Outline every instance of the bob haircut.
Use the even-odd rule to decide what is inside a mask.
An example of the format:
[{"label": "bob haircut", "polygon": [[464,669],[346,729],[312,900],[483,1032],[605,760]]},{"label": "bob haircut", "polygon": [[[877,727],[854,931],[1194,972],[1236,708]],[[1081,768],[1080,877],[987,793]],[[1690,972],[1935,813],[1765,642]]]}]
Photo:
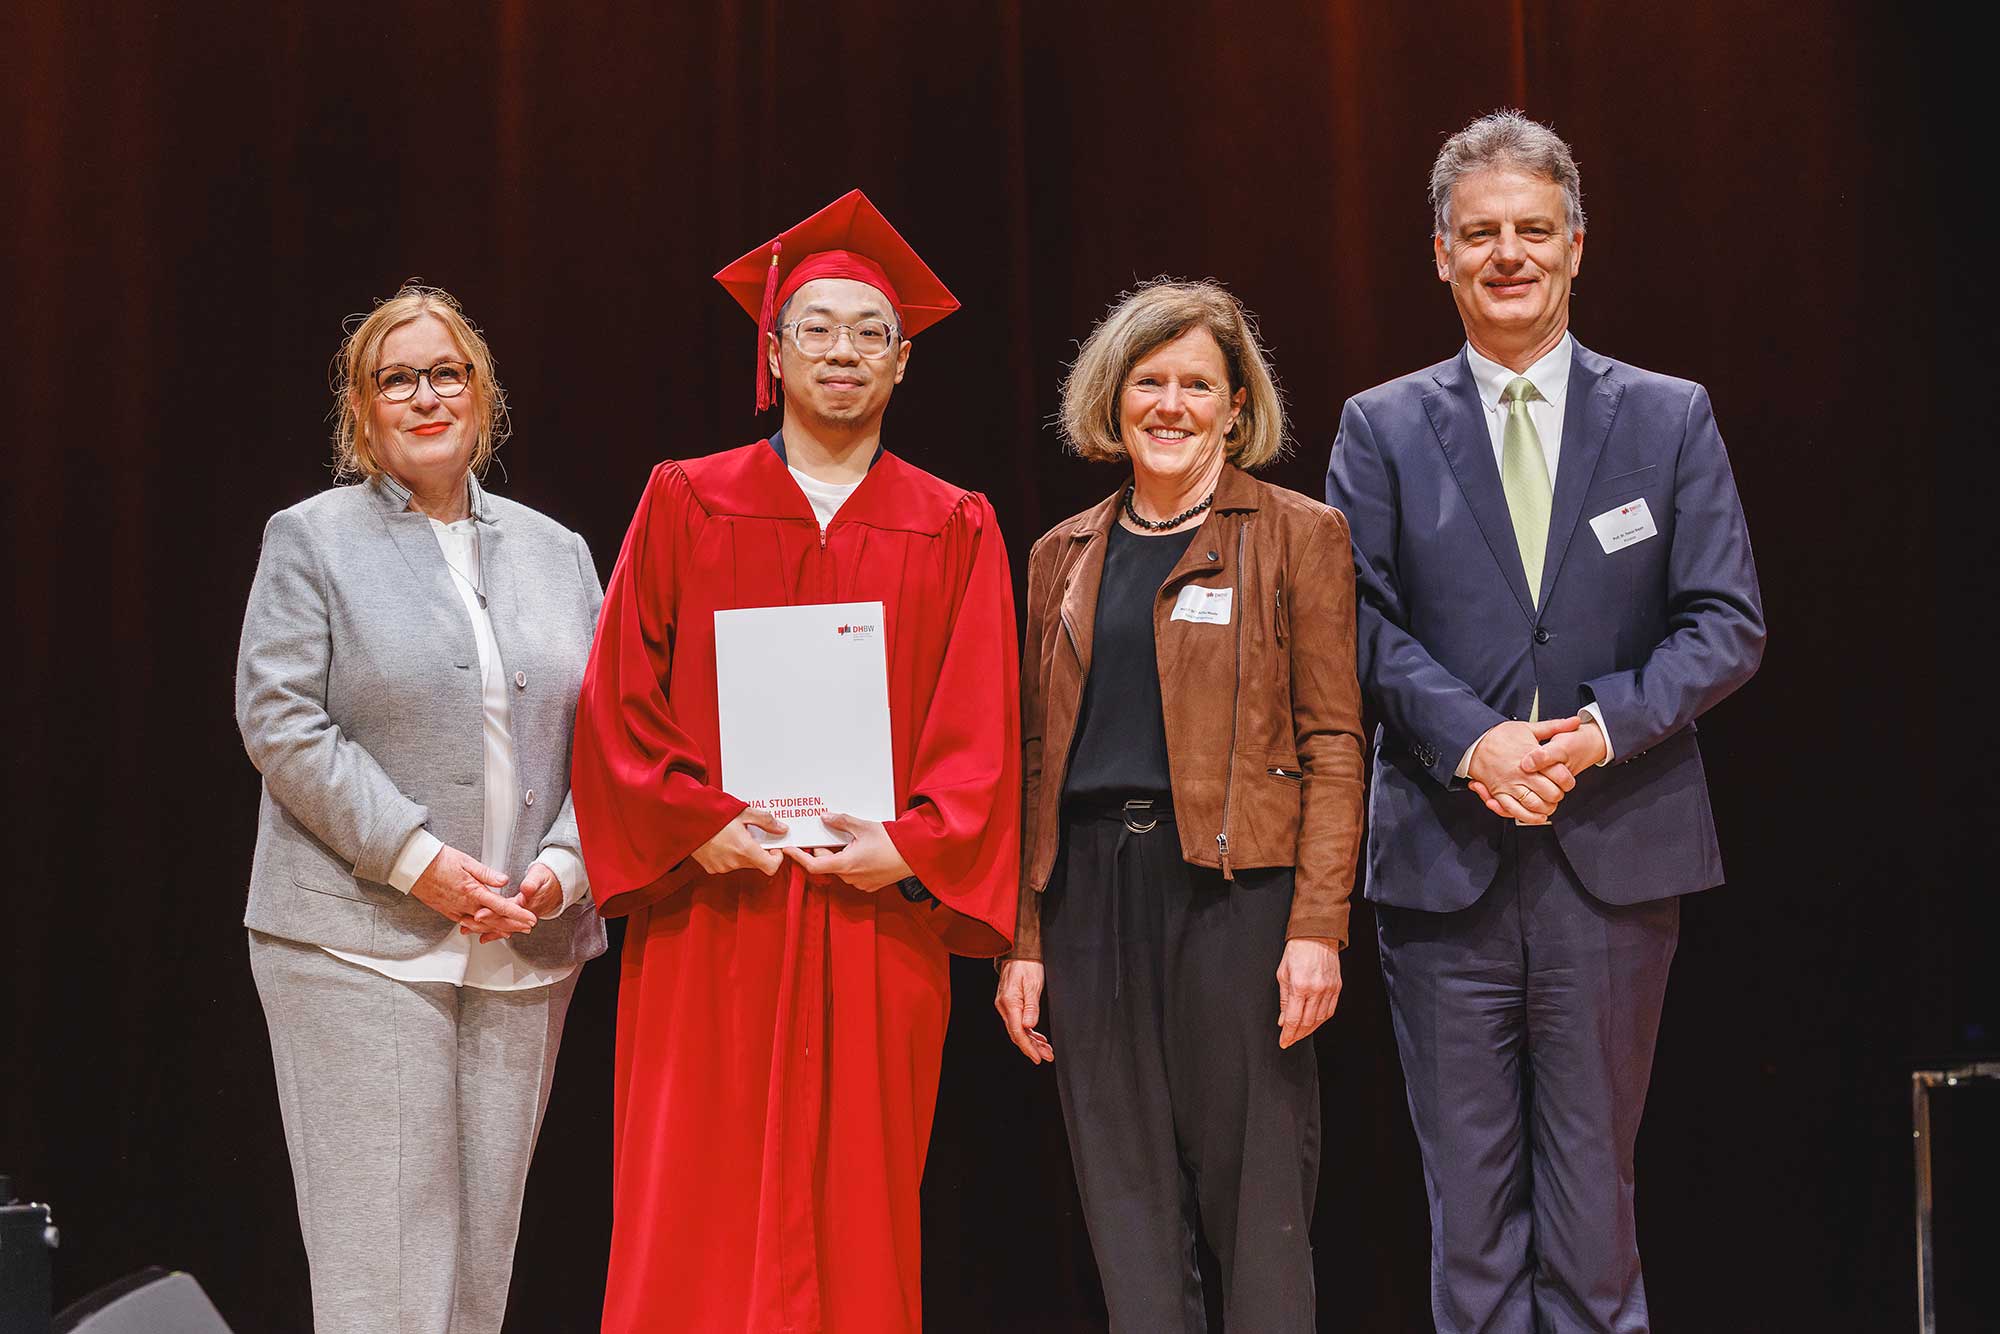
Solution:
[{"label": "bob haircut", "polygon": [[1067,446],[1086,459],[1112,462],[1125,457],[1120,408],[1126,380],[1136,364],[1149,353],[1197,327],[1207,329],[1221,349],[1227,363],[1231,396],[1239,389],[1247,391],[1244,405],[1226,438],[1226,457],[1238,467],[1251,471],[1283,455],[1288,447],[1283,399],[1248,313],[1231,292],[1214,280],[1186,281],[1160,277],[1123,294],[1086,339],[1061,388],[1060,429]]},{"label": "bob haircut", "polygon": [[334,471],[336,480],[355,478],[371,481],[385,474],[371,442],[372,413],[368,410],[375,393],[372,376],[379,367],[381,347],[389,333],[428,314],[444,323],[463,358],[472,366],[469,385],[477,434],[469,468],[476,475],[483,476],[494,454],[510,433],[505,393],[496,376],[489,345],[449,293],[411,280],[365,316],[351,316],[342,324],[347,334],[331,365],[331,378],[335,396]]}]

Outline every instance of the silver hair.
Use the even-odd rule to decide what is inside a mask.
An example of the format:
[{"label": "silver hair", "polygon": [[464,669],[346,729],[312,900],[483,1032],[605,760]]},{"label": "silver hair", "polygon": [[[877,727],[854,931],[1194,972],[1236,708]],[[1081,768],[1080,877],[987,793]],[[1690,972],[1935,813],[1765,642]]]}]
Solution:
[{"label": "silver hair", "polygon": [[1565,203],[1565,230],[1572,235],[1585,231],[1586,221],[1581,199],[1580,173],[1570,146],[1546,126],[1513,109],[1504,109],[1479,117],[1446,141],[1434,162],[1430,175],[1429,190],[1435,236],[1449,238],[1451,195],[1458,181],[1477,172],[1511,166],[1561,186]]}]

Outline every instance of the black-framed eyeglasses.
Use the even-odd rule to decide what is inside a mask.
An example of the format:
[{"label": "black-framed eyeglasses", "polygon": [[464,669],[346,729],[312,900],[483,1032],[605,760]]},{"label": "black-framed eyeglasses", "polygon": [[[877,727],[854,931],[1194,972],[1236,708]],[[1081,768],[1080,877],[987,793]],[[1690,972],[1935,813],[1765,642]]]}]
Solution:
[{"label": "black-framed eyeglasses", "polygon": [[827,356],[836,345],[842,332],[847,335],[857,354],[866,359],[878,359],[887,355],[894,345],[896,337],[895,327],[885,320],[870,319],[851,324],[833,322],[816,316],[807,316],[786,325],[799,352],[812,359]]},{"label": "black-framed eyeglasses", "polygon": [[424,368],[395,365],[381,367],[372,377],[379,396],[387,401],[396,402],[410,400],[417,392],[421,381],[428,380],[434,394],[441,398],[454,397],[464,392],[471,379],[473,368],[470,363],[446,361]]}]

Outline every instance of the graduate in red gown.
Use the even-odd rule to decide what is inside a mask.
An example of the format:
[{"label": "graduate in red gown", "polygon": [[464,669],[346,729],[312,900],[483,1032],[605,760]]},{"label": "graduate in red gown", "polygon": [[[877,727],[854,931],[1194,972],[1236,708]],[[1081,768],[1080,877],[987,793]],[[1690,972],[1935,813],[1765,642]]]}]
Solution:
[{"label": "graduate in red gown", "polygon": [[[911,336],[958,304],[858,190],[716,275],[759,322],[759,411],[782,392],[782,431],[743,449],[658,464],[639,503],[607,592],[577,714],[573,787],[585,858],[602,912],[627,915],[616,1048],[613,1228],[603,1329],[701,1334],[914,1334],[921,1329],[919,1186],[932,1123],[949,1002],[948,953],[991,956],[1008,948],[1016,913],[1019,816],[1017,638],[1006,552],[990,503],[881,450],[883,409],[908,366]],[[865,600],[883,602],[897,818],[886,824],[827,816],[851,841],[838,850],[768,850],[753,835],[782,823],[729,794],[720,757],[713,613],[725,609]],[[797,689],[814,689],[814,663],[797,663]]]}]

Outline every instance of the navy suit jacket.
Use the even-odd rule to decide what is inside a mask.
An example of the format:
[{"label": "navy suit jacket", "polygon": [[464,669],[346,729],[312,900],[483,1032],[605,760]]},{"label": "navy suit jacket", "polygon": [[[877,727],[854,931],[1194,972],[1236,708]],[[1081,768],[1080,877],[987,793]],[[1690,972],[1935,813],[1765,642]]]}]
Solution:
[{"label": "navy suit jacket", "polygon": [[[1539,605],[1530,598],[1481,403],[1465,354],[1359,394],[1346,403],[1327,474],[1326,500],[1347,516],[1356,553],[1360,681],[1377,715],[1365,885],[1369,900],[1428,911],[1454,911],[1475,902],[1495,880],[1505,826],[1453,774],[1468,747],[1495,723],[1527,717],[1538,686],[1543,718],[1563,717],[1595,700],[1618,758],[1582,775],[1551,821],[1554,834],[1587,891],[1609,904],[1631,904],[1713,887],[1724,878],[1694,720],[1754,674],[1766,639],[1761,601],[1743,513],[1707,393],[1700,385],[1647,371],[1574,347]],[[1605,552],[1588,520],[1643,497],[1658,535]]]}]

